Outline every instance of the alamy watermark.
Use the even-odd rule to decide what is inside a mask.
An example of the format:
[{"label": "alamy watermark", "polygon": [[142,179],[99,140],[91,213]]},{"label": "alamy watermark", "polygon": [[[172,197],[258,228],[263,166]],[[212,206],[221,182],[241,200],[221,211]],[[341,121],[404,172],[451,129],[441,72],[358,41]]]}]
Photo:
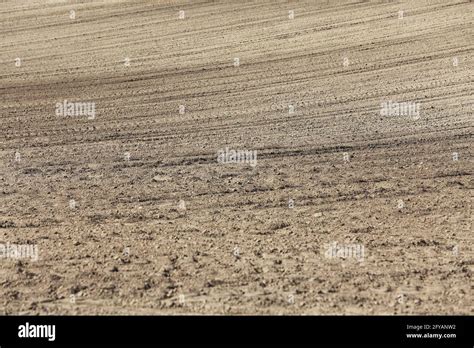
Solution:
[{"label": "alamy watermark", "polygon": [[414,102],[399,102],[388,100],[390,101],[381,103],[381,107],[380,114],[383,116],[401,116],[405,117],[406,116],[411,117],[415,120],[420,119],[420,103]]},{"label": "alamy watermark", "polygon": [[56,116],[71,117],[87,116],[88,119],[91,120],[95,119],[95,102],[71,102],[64,100],[65,101],[56,103]]},{"label": "alamy watermark", "polygon": [[217,161],[222,164],[237,163],[248,164],[254,168],[257,164],[257,150],[236,150],[230,149],[227,147],[224,149],[220,149],[217,154]]},{"label": "alamy watermark", "polygon": [[11,259],[30,259],[33,261],[37,261],[39,256],[38,253],[38,246],[34,244],[13,244],[8,242],[5,244],[0,243],[0,259],[6,258]]},{"label": "alamy watermark", "polygon": [[326,258],[333,259],[339,258],[342,259],[354,259],[358,261],[364,261],[365,253],[365,249],[363,245],[359,244],[340,244],[337,242],[333,242],[324,245],[324,255]]}]

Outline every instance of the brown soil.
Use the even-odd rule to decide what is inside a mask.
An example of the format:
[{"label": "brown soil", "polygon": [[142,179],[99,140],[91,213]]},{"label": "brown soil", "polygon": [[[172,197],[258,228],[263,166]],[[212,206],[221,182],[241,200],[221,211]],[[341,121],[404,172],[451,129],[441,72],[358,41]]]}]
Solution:
[{"label": "brown soil", "polygon": [[[83,2],[47,1],[4,1],[0,6],[0,111],[0,243],[33,244],[39,247],[39,260],[0,258],[0,314],[177,314],[182,313],[241,314],[472,314],[474,253],[472,234],[473,144],[473,56],[472,3],[462,0],[368,1],[126,1]],[[96,102],[96,118],[56,116],[55,104],[64,100]],[[257,151],[257,165],[217,163],[217,152],[224,148]],[[380,115],[381,103],[391,101],[420,103],[420,117]],[[363,246],[364,258],[325,256],[327,243]],[[185,11],[185,19],[178,19],[180,9]]]}]

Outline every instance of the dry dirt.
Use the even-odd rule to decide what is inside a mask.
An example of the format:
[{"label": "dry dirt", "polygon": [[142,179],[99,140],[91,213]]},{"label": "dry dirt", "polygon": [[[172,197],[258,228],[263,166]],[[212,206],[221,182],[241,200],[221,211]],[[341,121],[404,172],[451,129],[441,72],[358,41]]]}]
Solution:
[{"label": "dry dirt", "polygon": [[[438,314],[472,314],[474,310],[472,274],[474,270],[472,198],[473,180],[473,3],[464,0],[368,1],[55,1],[8,1],[0,3],[0,243],[37,245],[39,260],[0,256],[0,314],[8,314]],[[96,102],[96,118],[56,116],[56,103],[64,101]],[[257,165],[218,163],[217,152],[223,148],[257,151]],[[391,101],[420,103],[419,117],[380,115],[381,103]],[[326,255],[328,244],[363,247],[363,254]]]}]

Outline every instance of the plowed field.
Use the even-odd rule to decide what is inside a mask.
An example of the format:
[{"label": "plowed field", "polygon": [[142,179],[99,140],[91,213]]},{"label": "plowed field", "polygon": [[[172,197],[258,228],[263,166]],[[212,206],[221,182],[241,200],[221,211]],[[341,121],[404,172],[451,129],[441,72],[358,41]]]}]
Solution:
[{"label": "plowed field", "polygon": [[[473,2],[460,0],[366,1],[37,1],[1,1],[0,10],[0,243],[4,245],[37,245],[38,259],[11,256],[4,248],[0,260],[0,314],[472,314],[474,257],[472,204],[473,188]],[[95,115],[58,116],[56,103],[95,103]],[[226,149],[256,153],[254,162],[221,163],[217,155]],[[388,115],[381,112],[383,103],[416,103],[418,114],[400,109]],[[327,252],[334,244],[340,247],[334,255]]]}]

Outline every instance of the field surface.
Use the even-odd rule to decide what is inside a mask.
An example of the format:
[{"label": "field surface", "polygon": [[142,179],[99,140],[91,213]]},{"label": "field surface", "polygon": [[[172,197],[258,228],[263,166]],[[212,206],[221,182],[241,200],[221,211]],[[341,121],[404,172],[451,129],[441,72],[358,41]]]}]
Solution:
[{"label": "field surface", "polygon": [[[1,1],[0,7],[0,245],[37,245],[38,260],[0,255],[0,314],[473,314],[474,308],[472,275],[474,270],[473,223],[473,12],[473,2],[458,0],[364,1],[30,1]],[[57,115],[57,102],[95,102],[95,117]],[[250,151],[258,156],[253,163],[219,163],[218,152],[224,149]],[[416,103],[420,113],[382,114],[381,103]],[[327,252],[334,244],[339,246],[335,255]]]}]

